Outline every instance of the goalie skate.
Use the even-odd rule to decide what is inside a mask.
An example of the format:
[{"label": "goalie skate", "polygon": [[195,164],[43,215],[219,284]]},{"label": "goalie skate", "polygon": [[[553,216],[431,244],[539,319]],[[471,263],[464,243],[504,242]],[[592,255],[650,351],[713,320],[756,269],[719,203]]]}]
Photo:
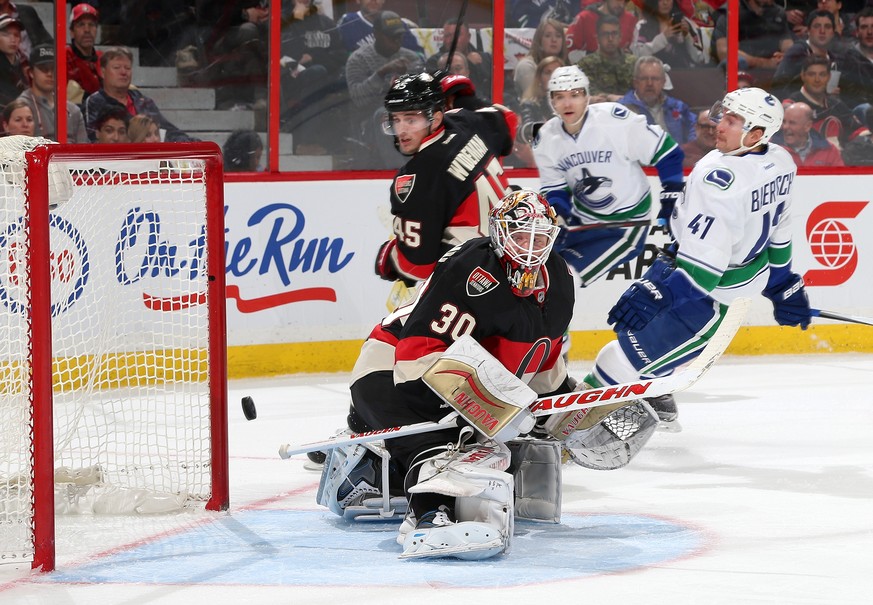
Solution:
[{"label": "goalie skate", "polygon": [[452,557],[465,560],[480,560],[492,557],[505,549],[505,540],[496,527],[490,524],[472,521],[454,522],[443,507],[437,511],[424,515],[417,525],[416,529],[409,532],[405,537],[401,559]]}]

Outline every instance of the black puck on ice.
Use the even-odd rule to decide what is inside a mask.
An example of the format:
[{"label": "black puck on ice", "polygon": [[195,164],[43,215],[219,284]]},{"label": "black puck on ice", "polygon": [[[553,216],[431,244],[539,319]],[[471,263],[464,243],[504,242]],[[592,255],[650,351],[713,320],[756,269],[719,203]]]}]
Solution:
[{"label": "black puck on ice", "polygon": [[323,464],[326,459],[326,453],[321,451],[307,452],[307,457],[313,462],[317,464]]},{"label": "black puck on ice", "polygon": [[244,396],[241,400],[242,409],[246,419],[250,421],[256,419],[257,413],[255,405],[253,400],[251,396]]}]

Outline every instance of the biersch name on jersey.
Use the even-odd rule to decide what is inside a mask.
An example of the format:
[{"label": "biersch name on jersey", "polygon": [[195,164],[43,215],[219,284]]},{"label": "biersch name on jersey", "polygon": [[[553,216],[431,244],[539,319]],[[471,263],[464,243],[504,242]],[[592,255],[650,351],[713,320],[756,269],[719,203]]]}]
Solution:
[{"label": "biersch name on jersey", "polygon": [[448,169],[448,173],[460,181],[465,181],[468,177],[470,173],[489,152],[488,148],[484,142],[478,135],[474,135],[466,145],[460,150],[451,163]]}]

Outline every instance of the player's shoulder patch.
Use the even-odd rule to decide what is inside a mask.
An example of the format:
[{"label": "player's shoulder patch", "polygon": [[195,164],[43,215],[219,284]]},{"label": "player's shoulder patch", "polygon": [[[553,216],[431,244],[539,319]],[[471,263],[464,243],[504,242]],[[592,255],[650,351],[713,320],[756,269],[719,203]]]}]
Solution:
[{"label": "player's shoulder patch", "polygon": [[618,119],[626,119],[630,114],[628,108],[621,104],[615,103],[611,110],[611,115]]},{"label": "player's shoulder patch", "polygon": [[398,175],[395,179],[393,185],[395,195],[402,204],[407,200],[414,186],[416,175],[414,174],[402,175]]},{"label": "player's shoulder patch", "polygon": [[497,279],[489,272],[478,265],[469,275],[466,284],[466,291],[467,295],[473,297],[483,295],[497,287],[499,283]]},{"label": "player's shoulder patch", "polygon": [[734,173],[728,169],[723,167],[718,167],[711,170],[704,176],[703,180],[704,182],[715,186],[722,190],[727,190],[733,183],[735,179]]}]

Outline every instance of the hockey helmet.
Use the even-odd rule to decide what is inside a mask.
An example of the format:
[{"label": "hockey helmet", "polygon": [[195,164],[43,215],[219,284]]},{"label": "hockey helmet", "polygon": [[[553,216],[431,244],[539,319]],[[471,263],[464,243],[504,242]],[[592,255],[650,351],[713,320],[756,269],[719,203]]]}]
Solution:
[{"label": "hockey helmet", "polygon": [[[771,93],[756,87],[749,87],[740,89],[727,93],[722,100],[715,103],[710,111],[710,120],[717,123],[728,113],[736,114],[744,119],[743,132],[748,133],[757,128],[763,129],[763,135],[756,145],[763,145],[769,142],[772,136],[780,130],[783,121],[784,111],[782,103]],[[741,145],[740,152],[750,149]]]},{"label": "hockey helmet", "polygon": [[435,111],[443,111],[445,107],[445,98],[440,82],[430,74],[426,72],[412,74],[405,74],[395,79],[385,97],[384,106],[388,112],[415,111],[426,111],[430,116]]},{"label": "hockey helmet", "polygon": [[507,275],[510,287],[514,294],[522,297],[529,296],[537,287],[539,271],[548,258],[559,231],[556,214],[546,199],[534,191],[523,189],[509,193],[491,210],[489,220],[489,229],[492,245]]},{"label": "hockey helmet", "polygon": [[565,91],[580,89],[584,89],[587,95],[589,92],[589,79],[579,67],[574,65],[557,67],[553,72],[548,83],[548,92]]}]

